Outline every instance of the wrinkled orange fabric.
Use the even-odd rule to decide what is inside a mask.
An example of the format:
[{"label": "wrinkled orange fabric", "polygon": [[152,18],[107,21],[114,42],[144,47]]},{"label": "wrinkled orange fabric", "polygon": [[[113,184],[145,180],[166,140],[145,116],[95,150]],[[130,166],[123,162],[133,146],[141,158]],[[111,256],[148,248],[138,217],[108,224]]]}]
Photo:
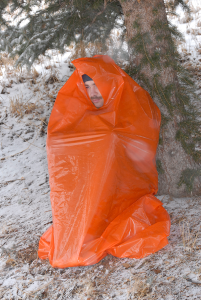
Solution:
[{"label": "wrinkled orange fabric", "polygon": [[[52,266],[61,268],[95,264],[108,254],[119,257],[142,258],[157,251],[166,245],[170,229],[170,218],[162,204],[155,196],[158,186],[158,177],[156,168],[155,157],[159,137],[160,119],[160,111],[148,93],[144,90],[107,56],[98,55],[91,58],[83,58],[72,61],[76,70],[59,92],[51,114],[48,126],[47,151],[51,193],[50,192],[53,220],[53,224],[40,238],[38,254],[41,259],[48,258]],[[104,106],[98,109],[93,104],[89,98],[82,79],[82,74],[86,74],[92,78],[101,93],[104,100]]]}]

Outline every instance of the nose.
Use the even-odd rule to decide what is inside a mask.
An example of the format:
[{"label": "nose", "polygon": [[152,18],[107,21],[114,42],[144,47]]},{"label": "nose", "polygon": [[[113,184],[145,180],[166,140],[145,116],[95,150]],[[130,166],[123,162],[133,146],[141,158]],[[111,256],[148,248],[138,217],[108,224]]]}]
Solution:
[{"label": "nose", "polygon": [[97,87],[96,86],[92,86],[90,89],[89,94],[90,97],[93,97],[98,95]]}]

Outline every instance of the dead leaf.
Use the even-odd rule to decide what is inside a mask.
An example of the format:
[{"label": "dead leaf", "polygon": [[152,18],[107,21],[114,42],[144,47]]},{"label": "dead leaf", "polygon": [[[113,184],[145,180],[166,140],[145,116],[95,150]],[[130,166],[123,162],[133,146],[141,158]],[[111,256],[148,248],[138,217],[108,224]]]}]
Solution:
[{"label": "dead leaf", "polygon": [[52,99],[56,98],[53,96],[55,95],[50,94],[49,93],[49,97]]},{"label": "dead leaf", "polygon": [[166,280],[170,280],[172,281],[176,278],[174,276],[170,276],[166,278],[168,279]]},{"label": "dead leaf", "polygon": [[161,272],[161,270],[157,269],[153,269],[152,271],[156,274],[162,273]]},{"label": "dead leaf", "polygon": [[16,264],[16,261],[13,259],[11,258],[7,260],[6,263],[7,268],[8,267],[12,266]]},{"label": "dead leaf", "polygon": [[130,268],[130,264],[126,263],[123,263],[123,265],[126,269]]}]

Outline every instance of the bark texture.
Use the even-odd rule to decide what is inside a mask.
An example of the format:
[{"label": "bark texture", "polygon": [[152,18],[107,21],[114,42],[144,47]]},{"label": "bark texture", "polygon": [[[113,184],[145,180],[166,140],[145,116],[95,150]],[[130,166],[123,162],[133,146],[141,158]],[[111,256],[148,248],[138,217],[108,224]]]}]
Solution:
[{"label": "bark texture", "polygon": [[[161,40],[156,40],[156,34],[152,26],[156,18],[161,22],[167,23],[167,17],[164,2],[163,0],[119,0],[122,6],[125,19],[125,23],[127,31],[128,42],[130,46],[130,61],[132,65],[139,66],[144,56],[150,57],[157,48],[161,54],[161,58],[160,63],[162,67],[160,71],[160,82],[164,88],[168,85],[177,81],[177,74],[172,67],[164,67],[164,60],[163,55],[167,49],[168,45],[167,39]],[[175,138],[178,122],[182,120],[182,116],[176,111],[171,118],[166,106],[163,105],[161,97],[156,84],[154,75],[158,72],[157,67],[152,66],[152,61],[151,63],[142,67],[139,74],[144,74],[149,80],[153,89],[155,90],[155,95],[154,100],[165,117],[170,117],[169,123],[161,129],[162,146],[159,144],[157,158],[162,162],[162,166],[165,172],[163,174],[159,174],[159,189],[158,194],[169,194],[176,197],[188,196],[185,186],[177,187],[182,173],[186,168],[195,169],[198,167],[189,154],[186,154],[180,142],[176,141]],[[139,35],[139,30],[134,25],[135,20],[139,23],[140,31],[142,35],[141,43],[142,43],[144,49],[143,53],[135,52],[133,40]],[[200,181],[195,181],[193,193],[197,195],[201,193]],[[150,43],[146,44],[142,36],[148,32],[149,35]],[[177,100],[173,93],[171,101],[173,103]],[[137,76],[134,80],[141,84]],[[167,36],[167,31],[163,33]],[[148,90],[149,94],[153,91]],[[152,13],[156,10],[156,14]]]}]

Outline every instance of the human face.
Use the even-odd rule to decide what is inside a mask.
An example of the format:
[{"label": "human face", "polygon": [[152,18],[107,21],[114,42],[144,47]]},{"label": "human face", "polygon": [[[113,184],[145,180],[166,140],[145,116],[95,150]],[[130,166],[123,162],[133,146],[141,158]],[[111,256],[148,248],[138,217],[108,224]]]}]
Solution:
[{"label": "human face", "polygon": [[103,106],[104,104],[104,100],[101,95],[101,94],[98,89],[93,80],[91,81],[86,81],[85,84],[86,89],[89,96],[92,102],[95,106],[97,108],[99,108]]}]

